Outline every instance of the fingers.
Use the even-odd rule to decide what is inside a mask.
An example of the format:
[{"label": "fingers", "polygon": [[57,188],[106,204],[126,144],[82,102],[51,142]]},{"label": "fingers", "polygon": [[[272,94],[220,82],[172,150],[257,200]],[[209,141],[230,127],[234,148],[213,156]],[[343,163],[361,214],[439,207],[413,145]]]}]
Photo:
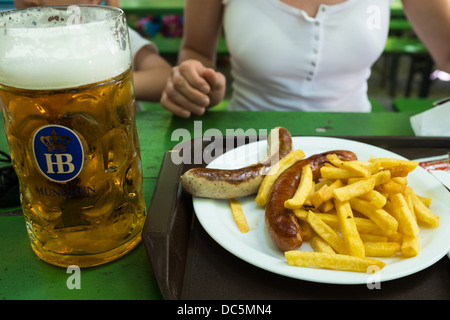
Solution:
[{"label": "fingers", "polygon": [[167,86],[166,89],[163,93],[160,102],[163,107],[179,117],[187,118],[191,116],[191,114],[201,115],[205,112],[206,108],[197,105],[193,103],[181,95],[174,96],[173,94],[169,95],[168,92],[171,90]]},{"label": "fingers", "polygon": [[213,69],[206,69],[202,75],[204,79],[209,83],[210,91],[208,95],[210,99],[210,106],[214,106],[220,102],[224,98],[225,94],[226,86],[226,78],[222,73],[214,71]]},{"label": "fingers", "polygon": [[172,74],[171,78],[172,80],[170,84],[172,87],[170,93],[176,96],[180,94],[188,100],[193,103],[199,106],[206,107],[209,102],[207,95],[210,90],[208,83],[201,77],[198,70],[187,67],[180,66],[173,68]]},{"label": "fingers", "polygon": [[187,82],[185,83],[178,83],[181,85],[187,84],[192,88],[204,94],[206,94],[210,91],[210,87],[207,81],[204,79],[203,74],[208,68],[204,67],[203,64],[198,61],[194,60],[189,60],[180,64],[178,68],[174,67],[174,71],[178,71],[180,76]]},{"label": "fingers", "polygon": [[193,88],[189,84],[179,73],[176,67],[175,67],[170,78],[167,83],[161,99],[161,104],[162,106],[176,115],[186,118],[192,114],[201,115],[205,112],[205,107],[209,104],[209,100],[208,96]]},{"label": "fingers", "polygon": [[209,92],[213,91],[217,91],[221,90],[221,88],[225,87],[225,77],[220,72],[216,72],[216,71],[210,68],[204,70],[202,74],[202,78],[206,81],[209,87]]},{"label": "fingers", "polygon": [[167,82],[166,87],[162,95],[161,102],[162,106],[176,115],[187,118],[191,115],[191,113],[199,115],[203,114],[207,105],[209,104],[209,98],[206,93],[209,91],[209,86],[205,80],[200,75],[202,65],[196,61],[187,61],[173,68],[170,76]]},{"label": "fingers", "polygon": [[208,106],[217,104],[223,97],[225,90],[225,78],[223,75],[203,66],[199,61],[193,60],[188,60],[171,69],[173,70],[162,95],[161,102],[162,106],[176,115],[187,118],[192,114],[202,115]]}]

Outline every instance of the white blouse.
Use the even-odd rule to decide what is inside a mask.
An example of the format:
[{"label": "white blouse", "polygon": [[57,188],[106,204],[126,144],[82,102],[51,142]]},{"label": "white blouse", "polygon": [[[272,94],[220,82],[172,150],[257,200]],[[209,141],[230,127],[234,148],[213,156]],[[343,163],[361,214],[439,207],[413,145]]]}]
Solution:
[{"label": "white blouse", "polygon": [[367,95],[367,82],[372,64],[382,55],[387,37],[389,26],[391,0],[350,0],[334,5],[320,5],[316,17],[310,17],[306,12],[288,5],[278,0],[223,0],[224,8],[224,31],[231,58],[233,85],[233,94],[228,110],[260,110],[362,112],[369,112],[371,108]]},{"label": "white blouse", "polygon": [[137,31],[129,27],[128,29],[129,33],[130,47],[130,52],[132,60],[132,65],[134,70],[134,60],[137,53],[141,48],[147,45],[150,45],[154,47],[155,52],[159,52],[156,46],[149,40],[140,35]]}]

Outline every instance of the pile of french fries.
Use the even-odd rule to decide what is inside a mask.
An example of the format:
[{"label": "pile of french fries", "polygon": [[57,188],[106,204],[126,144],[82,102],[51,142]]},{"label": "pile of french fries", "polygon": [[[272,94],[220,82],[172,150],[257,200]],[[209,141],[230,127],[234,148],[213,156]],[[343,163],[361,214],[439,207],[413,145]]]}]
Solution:
[{"label": "pile of french fries", "polygon": [[[342,161],[335,154],[327,155],[329,162],[321,168],[321,178],[317,181],[313,181],[310,165],[304,166],[300,183],[294,197],[285,202],[285,207],[292,209],[301,222],[304,241],[309,242],[314,252],[297,250],[285,252],[285,256],[289,265],[361,272],[367,272],[369,267],[376,266],[381,270],[386,264],[377,258],[394,256],[413,257],[419,253],[419,227],[436,228],[439,224],[439,217],[429,209],[431,199],[418,196],[407,183],[407,175],[417,167],[419,162],[389,158],[372,158],[366,161]],[[282,172],[298,160],[303,152],[296,150],[281,160],[263,180],[255,200],[258,205],[264,206],[273,183]]]}]

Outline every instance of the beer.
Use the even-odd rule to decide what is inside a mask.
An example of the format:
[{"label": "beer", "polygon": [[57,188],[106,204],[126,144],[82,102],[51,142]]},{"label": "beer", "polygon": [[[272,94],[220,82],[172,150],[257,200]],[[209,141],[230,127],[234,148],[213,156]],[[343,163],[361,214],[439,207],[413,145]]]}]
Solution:
[{"label": "beer", "polygon": [[[120,53],[116,56],[100,56],[98,52],[76,48],[92,57],[83,57],[75,63],[65,58],[71,55],[70,50],[61,55],[65,63],[57,62],[63,69],[54,70],[50,59],[41,63],[41,76],[24,79],[23,70],[9,66],[7,70],[10,77],[3,77],[0,68],[0,102],[3,106],[6,136],[14,166],[20,182],[21,200],[27,230],[34,252],[45,261],[60,266],[76,265],[83,267],[101,264],[122,256],[139,242],[146,215],[142,186],[142,172],[139,143],[135,122],[135,104],[132,73],[127,43],[112,42],[123,48],[113,48]],[[105,46],[112,46],[104,31],[102,37],[93,37],[96,41],[106,38]],[[82,35],[91,39],[90,32],[100,32],[92,29]],[[64,40],[59,48],[64,50]],[[39,60],[39,57],[33,56],[31,60]],[[8,59],[0,53],[0,59]],[[99,63],[92,67],[92,61]],[[77,26],[83,28],[88,23]],[[94,48],[99,44],[91,43]],[[102,59],[110,62],[105,64]]]}]

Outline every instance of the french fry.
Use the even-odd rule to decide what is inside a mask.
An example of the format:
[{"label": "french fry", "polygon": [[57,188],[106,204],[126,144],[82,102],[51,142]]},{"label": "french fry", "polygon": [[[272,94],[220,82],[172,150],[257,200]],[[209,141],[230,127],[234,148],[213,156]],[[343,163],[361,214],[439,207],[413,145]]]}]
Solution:
[{"label": "french fry", "polygon": [[363,257],[365,256],[364,247],[363,243],[361,239],[355,223],[352,210],[349,202],[347,201],[342,202],[338,200],[334,201],[336,208],[337,216],[339,221],[340,229],[348,254],[352,256]]},{"label": "french fry", "polygon": [[435,228],[439,226],[439,217],[433,214],[431,211],[424,203],[414,192],[411,187],[407,187],[406,192],[409,195],[412,202],[415,215],[418,221],[432,228]]},{"label": "french fry", "polygon": [[405,191],[406,187],[406,185],[399,183],[392,179],[387,182],[379,185],[375,189],[381,193],[394,194],[398,193],[402,193]]},{"label": "french fry", "polygon": [[315,252],[322,252],[330,254],[335,254],[335,252],[331,246],[321,238],[319,236],[315,235],[311,238],[310,243],[311,246]]},{"label": "french fry", "polygon": [[346,252],[346,247],[343,239],[339,236],[337,232],[330,227],[325,223],[310,210],[307,215],[307,221],[315,232],[325,241],[338,253],[345,254]]},{"label": "french fry", "polygon": [[379,192],[375,190],[370,190],[370,191],[358,197],[360,198],[368,201],[376,207],[378,208],[382,208],[386,203],[387,200],[385,196],[384,196]]},{"label": "french fry", "polygon": [[335,230],[339,230],[339,222],[335,213],[324,213],[314,212],[315,215],[322,220],[322,221],[333,229]]},{"label": "french fry", "polygon": [[342,187],[342,182],[339,178],[331,184],[327,186],[325,186],[314,193],[310,196],[310,199],[313,205],[317,208],[324,202],[331,199],[333,196],[333,191],[334,189]]},{"label": "french fry", "polygon": [[361,180],[349,185],[339,188],[333,190],[333,194],[335,198],[341,201],[346,201],[351,199],[352,198],[357,197],[363,194],[368,192],[374,188],[375,184],[375,179],[371,178],[366,180]]},{"label": "french fry", "polygon": [[314,234],[314,230],[311,227],[307,221],[304,221],[300,220],[299,222],[302,232],[302,241],[306,242],[311,241],[312,238]]},{"label": "french fry", "polygon": [[333,200],[331,199],[330,199],[321,204],[322,205],[318,208],[323,212],[328,212],[335,208]]},{"label": "french fry", "polygon": [[299,185],[293,197],[285,201],[284,206],[289,209],[295,209],[299,208],[303,205],[307,198],[313,185],[314,185],[313,180],[313,176],[311,167],[308,163],[308,165],[303,166]]},{"label": "french fry", "polygon": [[432,199],[433,198],[428,197],[424,197],[416,194],[416,195],[423,203],[426,207],[429,207],[431,205]]},{"label": "french fry", "polygon": [[343,162],[342,168],[348,169],[354,172],[358,175],[363,177],[367,178],[371,176],[371,169],[363,166],[361,165],[357,162],[351,161],[347,161],[349,162]]},{"label": "french fry", "polygon": [[266,202],[270,192],[271,187],[276,180],[286,169],[290,167],[296,162],[305,156],[304,152],[301,149],[292,151],[284,157],[268,171],[268,172],[261,183],[255,200],[258,206],[264,206]]},{"label": "french fry", "polygon": [[406,186],[407,184],[407,178],[405,177],[392,177],[392,174],[391,176],[391,180],[398,184]]},{"label": "french fry", "polygon": [[304,203],[305,206],[309,206],[309,207],[313,206],[313,205],[310,198],[313,193],[315,193],[315,189],[316,185],[313,180],[312,182],[312,186],[308,195],[307,196],[307,197]]},{"label": "french fry", "polygon": [[401,251],[401,246],[399,243],[395,242],[364,242],[364,248],[366,256],[371,257],[388,257],[393,255]]},{"label": "french fry", "polygon": [[373,158],[375,159],[371,159],[368,161],[374,162],[378,162],[382,168],[386,168],[385,169],[394,167],[399,166],[404,166],[408,172],[408,173],[412,171],[418,166],[419,162],[415,161],[398,159],[390,158]]},{"label": "french fry", "polygon": [[408,168],[408,166],[403,165],[399,165],[397,166],[393,166],[386,169],[389,170],[391,174],[391,177],[406,177],[409,173],[410,168]]},{"label": "french fry", "polygon": [[379,163],[367,161],[361,161],[357,160],[359,161],[352,161],[358,163],[362,166],[370,171],[371,175],[372,175],[380,171],[380,167],[381,167]]},{"label": "french fry", "polygon": [[293,209],[294,215],[299,219],[303,221],[306,221],[307,213],[308,215],[308,210],[303,208],[298,208],[300,209]]},{"label": "french fry", "polygon": [[386,233],[370,219],[357,217],[354,217],[355,222],[358,230],[361,233],[365,233],[375,235],[385,235]]},{"label": "french fry", "polygon": [[389,235],[388,237],[388,241],[391,242],[396,242],[401,244],[403,241],[403,234],[399,232],[395,232],[395,233]]},{"label": "french fry", "polygon": [[334,166],[338,167],[342,167],[344,161],[340,159],[337,155],[338,154],[327,154],[326,157],[330,163]]},{"label": "french fry", "polygon": [[356,257],[347,255],[337,254],[331,254],[320,252],[289,251],[288,251],[284,253],[288,264],[293,266],[310,267],[315,267],[338,270],[361,272],[367,272],[367,269],[372,266],[376,266],[382,269],[385,265],[385,263],[377,259]]},{"label": "french fry", "polygon": [[390,171],[386,170],[382,170],[384,171],[380,171],[372,175],[372,178],[375,178],[375,184],[376,186],[387,182],[391,179],[391,175]]},{"label": "french fry", "polygon": [[417,236],[419,233],[419,228],[414,216],[411,212],[402,194],[398,193],[390,196],[391,202],[388,202],[386,206],[387,211],[398,221],[398,230],[403,233],[407,235],[413,236]]},{"label": "french fry", "polygon": [[403,242],[401,246],[401,250],[403,255],[406,257],[412,257],[416,256],[419,252],[420,248],[419,238],[416,236],[412,236],[404,234],[403,237]]},{"label": "french fry", "polygon": [[409,191],[408,193],[408,188],[411,188],[407,186],[405,190],[406,191],[402,193],[408,206],[408,208],[413,215],[417,222],[417,218],[416,216],[414,207],[413,202],[412,195]]},{"label": "french fry", "polygon": [[388,242],[389,239],[388,236],[384,235],[373,234],[367,233],[361,233],[360,231],[360,237],[363,242]]},{"label": "french fry", "polygon": [[365,177],[369,178],[373,171],[374,172],[378,171],[379,165],[378,163],[365,162],[361,161],[343,161],[335,154],[327,154],[327,158],[330,162],[330,163],[339,168],[346,169],[353,172],[357,176]]},{"label": "french fry", "polygon": [[[357,228],[360,233],[367,233],[377,235],[385,235],[385,232],[375,224],[372,220],[365,218],[353,217]],[[329,226],[335,230],[339,230],[339,224],[338,219],[336,214],[320,213],[316,213],[317,218],[318,217]],[[294,210],[295,213],[298,210]],[[306,219],[306,213],[305,216]]]},{"label": "french fry", "polygon": [[235,199],[229,199],[229,202],[234,220],[236,223],[241,233],[246,233],[249,231],[249,227],[245,216],[242,209],[241,205],[239,201]]},{"label": "french fry", "polygon": [[383,209],[379,209],[369,202],[358,198],[350,199],[350,203],[353,209],[363,214],[373,221],[387,236],[396,232],[398,227],[398,222],[396,219]]},{"label": "french fry", "polygon": [[322,178],[327,179],[346,179],[354,177],[359,177],[361,176],[357,173],[348,169],[344,168],[340,168],[332,166],[322,166],[320,170],[321,176]]},{"label": "french fry", "polygon": [[319,190],[324,187],[325,187],[333,183],[334,181],[334,180],[318,178],[320,179],[316,182],[315,183],[314,192],[318,191]]}]

